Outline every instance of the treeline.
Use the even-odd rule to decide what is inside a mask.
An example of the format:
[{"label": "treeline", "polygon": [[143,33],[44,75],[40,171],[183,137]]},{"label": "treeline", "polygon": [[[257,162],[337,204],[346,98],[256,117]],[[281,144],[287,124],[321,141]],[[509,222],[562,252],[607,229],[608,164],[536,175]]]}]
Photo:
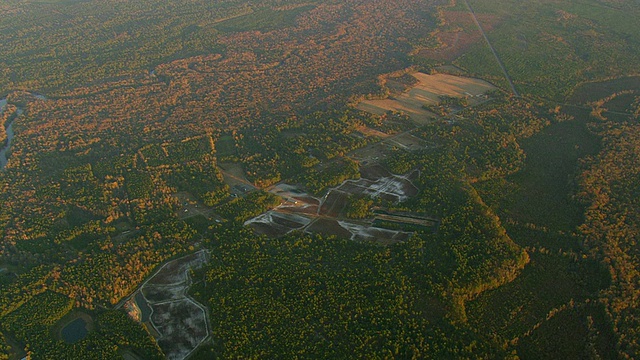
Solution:
[{"label": "treeline", "polygon": [[440,283],[436,262],[422,261],[432,252],[433,242],[415,237],[406,243],[387,248],[357,243],[347,240],[293,233],[282,238],[270,239],[255,236],[249,229],[223,228],[206,243],[217,258],[195,275],[204,280],[195,284],[191,291],[196,298],[216,310],[210,313],[214,343],[213,347],[200,352],[201,357],[285,357],[294,356],[332,358],[350,357],[355,353],[364,357],[422,357],[445,358],[473,357],[482,354],[490,357],[503,356],[500,351],[462,326],[454,325],[445,317],[448,305],[440,300]]},{"label": "treeline", "polygon": [[512,280],[528,261],[528,254],[513,242],[506,233],[499,218],[486,206],[473,187],[468,184],[462,165],[449,150],[427,152],[413,157],[410,161],[414,162],[421,175],[416,183],[421,191],[418,196],[402,204],[406,209],[418,212],[425,212],[441,218],[436,234],[426,233],[422,236],[434,245],[430,255],[437,259],[439,268],[447,282],[447,286],[442,289],[443,295],[449,297],[455,315],[461,322],[465,320],[464,302],[473,298],[485,290],[493,288]]},{"label": "treeline", "polygon": [[634,121],[619,121],[612,119],[599,124],[599,130],[603,137],[603,146],[598,156],[590,161],[580,178],[582,192],[578,195],[588,206],[585,216],[585,222],[580,229],[581,234],[585,239],[585,244],[596,258],[601,259],[603,265],[610,274],[612,282],[609,288],[601,292],[601,297],[618,335],[618,349],[624,358],[634,358],[640,351],[640,340],[636,325],[640,317],[640,304],[637,300],[640,263],[640,254],[635,243],[640,230],[640,206],[637,200],[640,196],[640,173],[638,163],[640,156],[640,126]]},{"label": "treeline", "polygon": [[15,311],[0,318],[2,322],[1,328],[25,346],[24,350],[29,357],[36,359],[53,359],[72,358],[93,359],[116,358],[122,357],[122,352],[126,350],[133,351],[146,359],[163,359],[162,353],[151,336],[143,329],[141,325],[134,322],[121,312],[112,310],[100,310],[94,313],[87,336],[75,343],[67,343],[58,338],[62,318],[71,311],[74,306],[74,300],[51,291],[46,291],[32,299]]},{"label": "treeline", "polygon": [[[462,112],[451,121],[434,122],[422,128],[418,134],[424,138],[438,145],[451,149],[461,163],[465,163],[465,172],[472,182],[496,178],[515,173],[522,167],[525,155],[518,141],[533,135],[552,121],[562,121],[561,117],[551,118],[545,113],[546,109],[543,104],[532,105],[527,101],[502,96],[495,99],[490,104],[468,109]],[[396,163],[394,166],[407,167]]]},{"label": "treeline", "polygon": [[271,193],[262,191],[255,191],[250,193],[245,197],[236,198],[231,201],[226,203],[215,210],[222,216],[237,223],[241,224],[245,221],[251,218],[259,215],[281,204],[282,200],[281,198]]}]

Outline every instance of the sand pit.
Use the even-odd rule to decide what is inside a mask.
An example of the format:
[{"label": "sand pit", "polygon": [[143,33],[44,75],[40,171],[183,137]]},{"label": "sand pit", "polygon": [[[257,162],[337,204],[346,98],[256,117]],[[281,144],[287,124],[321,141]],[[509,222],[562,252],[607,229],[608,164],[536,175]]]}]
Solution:
[{"label": "sand pit", "polygon": [[[336,187],[329,190],[323,198],[319,199],[308,194],[301,187],[287,184],[279,184],[273,187],[269,191],[282,197],[285,201],[281,205],[270,211],[264,213],[245,222],[245,226],[251,227],[256,233],[274,237],[281,236],[295,230],[345,238],[357,241],[374,242],[385,245],[405,241],[413,234],[414,229],[402,229],[404,224],[415,225],[410,221],[401,220],[394,222],[400,229],[377,226],[381,217],[380,213],[373,214],[370,218],[359,220],[346,219],[345,209],[353,197],[363,197],[380,198],[391,203],[396,203],[404,201],[418,194],[418,189],[412,182],[418,172],[415,171],[407,175],[395,175],[391,173],[381,165],[377,164],[361,168],[362,177],[358,180],[348,180]],[[409,141],[415,141],[409,137]]]},{"label": "sand pit", "polygon": [[352,240],[361,241],[377,242],[383,244],[389,244],[407,240],[411,236],[412,232],[407,232],[395,230],[384,229],[375,227],[352,223],[345,221],[338,221],[339,225],[349,231],[352,235],[350,239]]},{"label": "sand pit", "polygon": [[306,226],[311,222],[311,219],[297,214],[287,213],[283,211],[283,209],[268,211],[268,212],[246,221],[243,225],[253,228],[257,233],[269,236],[281,236],[291,231],[304,228]]},{"label": "sand pit", "polygon": [[189,270],[198,268],[207,261],[207,253],[203,250],[169,262],[162,266],[159,271],[142,285],[139,290],[132,294],[124,307],[131,309],[150,308],[150,325],[154,331],[158,344],[169,359],[181,360],[186,358],[201,344],[209,337],[210,333],[206,308],[187,295],[187,291],[191,284]]}]

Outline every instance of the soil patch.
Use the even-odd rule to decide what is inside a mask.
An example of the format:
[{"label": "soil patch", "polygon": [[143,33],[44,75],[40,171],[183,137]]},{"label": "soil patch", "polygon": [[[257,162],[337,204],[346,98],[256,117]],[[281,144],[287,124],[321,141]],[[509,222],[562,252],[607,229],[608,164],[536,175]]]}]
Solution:
[{"label": "soil patch", "polygon": [[[442,11],[442,17],[448,30],[441,30],[434,35],[438,46],[432,48],[419,50],[417,53],[418,56],[441,61],[453,61],[461,55],[474,44],[483,40],[481,33],[478,30],[469,12],[467,11]],[[491,31],[499,19],[496,15],[482,14],[476,14],[478,20],[487,32]]]},{"label": "soil patch", "polygon": [[425,105],[434,105],[440,102],[440,96],[465,97],[468,99],[468,103],[472,106],[486,100],[484,93],[496,88],[494,86],[483,80],[446,74],[437,74],[431,75],[418,72],[411,75],[417,79],[417,83],[407,91],[392,98],[377,100],[366,100],[357,105],[357,109],[380,115],[384,114],[389,111],[401,112],[409,116],[416,124],[423,125],[436,118],[435,114],[422,107]]}]

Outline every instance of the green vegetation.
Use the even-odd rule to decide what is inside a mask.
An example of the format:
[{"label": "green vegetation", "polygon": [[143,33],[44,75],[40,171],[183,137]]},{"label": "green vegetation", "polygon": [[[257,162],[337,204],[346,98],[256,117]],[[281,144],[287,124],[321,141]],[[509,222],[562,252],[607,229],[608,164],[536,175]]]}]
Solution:
[{"label": "green vegetation", "polygon": [[147,359],[162,359],[161,352],[150,336],[143,331],[141,325],[135,323],[124,314],[120,312],[108,310],[101,310],[95,314],[95,328],[89,332],[88,336],[74,344],[68,344],[56,338],[58,334],[53,334],[50,330],[60,319],[72,309],[74,301],[65,296],[48,291],[33,298],[18,310],[3,318],[3,330],[10,334],[26,345],[27,353],[34,358],[72,358],[101,359],[118,357],[118,348],[133,348]]},{"label": "green vegetation", "polygon": [[430,253],[430,241],[415,239],[391,249],[355,243],[350,241],[297,234],[276,239],[259,238],[244,229],[223,229],[214,236],[210,245],[221,261],[214,261],[202,271],[205,282],[194,286],[193,293],[200,301],[215,306],[219,310],[211,313],[212,327],[216,342],[213,351],[223,357],[269,357],[278,356],[347,357],[356,352],[366,357],[384,354],[391,356],[444,358],[461,356],[470,358],[476,353],[496,354],[487,343],[464,328],[457,327],[439,315],[445,312],[438,289],[434,283],[433,262],[419,262]]},{"label": "green vegetation", "polygon": [[[207,307],[214,342],[195,350],[193,358],[576,358],[634,358],[640,353],[638,288],[640,257],[636,241],[640,232],[640,154],[639,9],[634,1],[468,0],[522,98],[511,96],[503,73],[463,2],[355,1],[252,0],[171,2],[164,0],[119,1],[9,1],[0,4],[0,96],[7,101],[0,125],[11,124],[15,133],[6,168],[0,171],[0,359],[118,358],[128,353],[144,359],[163,358],[162,350],[143,326],[131,320],[117,305],[168,260],[201,250],[211,259],[202,269],[191,272],[192,295]],[[356,110],[357,101],[406,91],[416,80],[410,74],[418,68],[479,76],[501,88],[480,99],[443,96],[439,104],[427,106],[439,119],[417,126],[406,113],[392,112],[379,116]],[[373,205],[394,214],[419,214],[426,218],[402,223],[399,216],[378,216],[373,226],[414,232],[385,246],[295,231],[274,239],[255,234],[241,224],[282,204],[278,225],[311,221],[319,227],[346,224],[369,224]],[[329,189],[351,179],[388,176],[388,171],[407,177],[384,185],[411,187],[411,198],[392,204],[393,190],[377,189],[381,197],[334,198],[335,221],[317,211]],[[90,319],[87,336],[72,344],[59,340],[59,331],[74,315]],[[0,144],[5,142],[6,130],[0,126]]]},{"label": "green vegetation", "polygon": [[233,137],[229,135],[225,135],[227,136],[222,136],[216,141],[215,146],[216,151],[219,157],[223,158],[233,156],[237,153],[236,152],[235,143]]},{"label": "green vegetation", "polygon": [[218,210],[221,215],[240,224],[247,220],[260,214],[280,204],[281,200],[279,197],[270,193],[261,191],[249,193],[245,198],[236,198],[230,202],[224,205]]},{"label": "green vegetation", "polygon": [[370,199],[364,198],[356,198],[352,195],[349,199],[346,209],[346,217],[353,219],[359,219],[367,217],[371,215],[370,209],[374,202]]},{"label": "green vegetation", "polygon": [[[468,0],[477,14],[490,14],[498,18],[498,24],[487,34],[519,91],[523,93],[560,100],[569,94],[575,85],[583,81],[635,73],[635,66],[640,60],[640,42],[630,34],[640,31],[637,24],[638,8],[629,2],[622,2],[617,6],[609,6],[602,2],[593,0],[561,3],[539,0],[525,3],[509,0],[488,1]],[[466,53],[457,61],[458,65],[476,75],[497,78],[496,68],[488,69],[489,64],[496,62],[485,47],[479,47]]]},{"label": "green vegetation", "polygon": [[580,228],[580,234],[585,237],[585,244],[594,256],[602,261],[612,279],[612,285],[605,290],[601,296],[608,312],[613,320],[614,326],[617,331],[618,346],[621,352],[627,356],[632,357],[639,352],[640,346],[633,323],[638,320],[640,308],[634,297],[629,294],[636,289],[635,280],[638,276],[638,266],[639,256],[635,240],[640,223],[638,201],[638,184],[640,180],[637,163],[640,148],[639,127],[636,121],[622,121],[612,119],[604,122],[598,129],[603,138],[603,146],[597,156],[591,159],[579,180],[583,191],[578,195],[588,205],[584,223]]}]

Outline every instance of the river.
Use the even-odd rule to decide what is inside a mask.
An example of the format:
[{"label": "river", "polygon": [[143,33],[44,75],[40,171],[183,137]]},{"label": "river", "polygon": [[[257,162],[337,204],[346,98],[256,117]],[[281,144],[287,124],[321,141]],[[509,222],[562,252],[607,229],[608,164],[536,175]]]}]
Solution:
[{"label": "river", "polygon": [[[6,143],[0,150],[0,170],[3,170],[7,164],[8,161],[7,154],[9,151],[12,140],[14,136],[13,125],[15,118],[23,114],[24,110],[20,108],[17,108],[16,113],[13,118],[6,126],[5,131],[6,129],[7,139]],[[0,99],[0,114],[3,113],[7,104],[7,98],[3,99]],[[33,94],[37,99],[42,100],[46,100],[46,96],[38,94]],[[0,126],[4,126],[2,123]]]},{"label": "river", "polygon": [[[13,138],[14,134],[12,126],[13,124],[13,120],[6,126],[7,141],[5,146],[0,149],[0,170],[4,169],[7,163],[7,157],[6,155],[10,147],[11,142]],[[7,99],[0,99],[0,115],[4,111],[7,104]],[[4,124],[0,124],[0,126],[4,126]]]}]

